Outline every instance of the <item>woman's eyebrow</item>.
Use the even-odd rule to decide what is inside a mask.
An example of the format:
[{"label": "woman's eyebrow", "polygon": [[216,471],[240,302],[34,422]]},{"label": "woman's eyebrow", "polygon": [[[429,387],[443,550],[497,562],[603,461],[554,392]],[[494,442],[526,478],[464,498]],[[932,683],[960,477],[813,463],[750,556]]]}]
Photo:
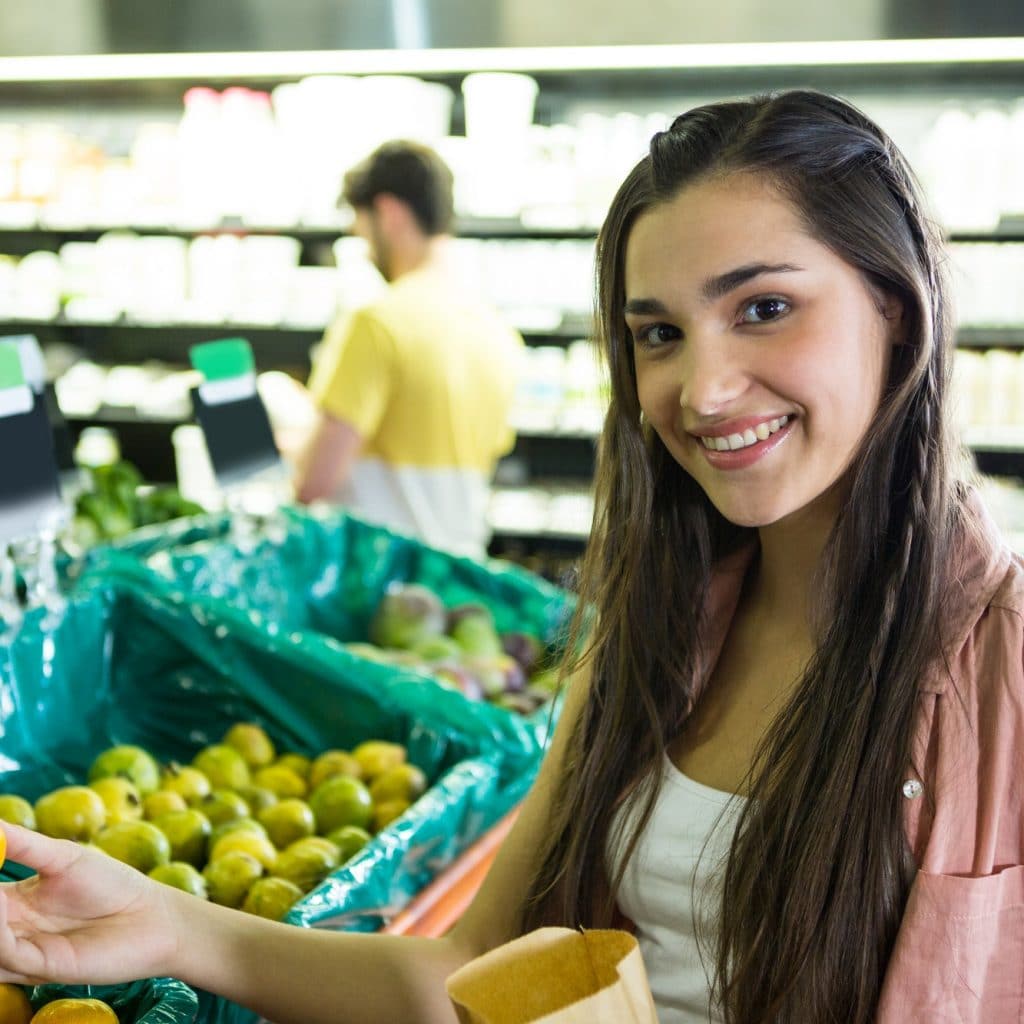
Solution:
[{"label": "woman's eyebrow", "polygon": [[639,299],[630,299],[625,302],[623,309],[625,315],[643,316],[652,315],[666,315],[668,312],[667,308],[661,301],[651,298],[643,298]]},{"label": "woman's eyebrow", "polygon": [[777,264],[751,263],[709,278],[704,283],[701,288],[701,296],[705,302],[710,302],[722,297],[734,289],[761,275],[773,273],[798,272],[804,268],[789,264]]},{"label": "woman's eyebrow", "polygon": [[[705,281],[700,290],[701,297],[704,302],[711,302],[727,294],[734,289],[761,275],[776,273],[799,272],[805,268],[790,264],[751,263],[709,278]],[[667,315],[669,311],[664,303],[654,298],[636,298],[625,301],[623,310],[625,316],[658,316]]]}]

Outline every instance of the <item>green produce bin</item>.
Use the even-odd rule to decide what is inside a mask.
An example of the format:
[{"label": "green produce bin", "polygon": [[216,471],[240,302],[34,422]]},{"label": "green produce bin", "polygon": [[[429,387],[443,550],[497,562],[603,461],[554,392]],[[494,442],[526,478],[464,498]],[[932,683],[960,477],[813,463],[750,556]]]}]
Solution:
[{"label": "green produce bin", "polygon": [[[496,560],[481,562],[445,553],[336,509],[285,508],[270,520],[266,535],[246,534],[240,549],[227,517],[203,517],[140,531],[114,548],[98,549],[91,564],[107,574],[126,575],[146,587],[154,574],[215,608],[220,603],[247,612],[252,623],[268,631],[298,631],[347,643],[366,642],[372,617],[390,583],[419,583],[433,590],[448,608],[468,601],[484,604],[492,611],[498,631],[524,631],[536,635],[554,656],[565,648],[568,622],[574,607],[573,595],[514,565]],[[492,721],[524,720],[539,751],[546,744],[553,720],[550,705],[525,718],[494,706]]]},{"label": "green produce bin", "polygon": [[[525,795],[537,763],[525,761],[533,746],[523,726],[518,758],[503,756],[500,740],[512,749],[515,723],[503,722],[496,736],[493,707],[469,705],[461,696],[419,676],[364,662],[313,635],[255,629],[243,613],[185,599],[163,580],[147,580],[145,586],[95,573],[72,594],[57,626],[44,630],[42,612],[31,612],[14,640],[0,647],[0,733],[4,757],[0,771],[0,789],[34,799],[54,787],[81,782],[98,751],[117,743],[139,743],[161,760],[189,761],[200,748],[219,739],[236,720],[256,721],[265,728],[279,749],[313,754],[332,747],[349,748],[370,737],[404,743],[412,761],[425,771],[431,788],[402,817],[380,832],[357,856],[290,911],[290,922],[359,931],[376,928]],[[200,992],[200,1021],[241,1023],[256,1020],[247,1011]],[[18,877],[18,865],[7,865],[8,877]]]}]

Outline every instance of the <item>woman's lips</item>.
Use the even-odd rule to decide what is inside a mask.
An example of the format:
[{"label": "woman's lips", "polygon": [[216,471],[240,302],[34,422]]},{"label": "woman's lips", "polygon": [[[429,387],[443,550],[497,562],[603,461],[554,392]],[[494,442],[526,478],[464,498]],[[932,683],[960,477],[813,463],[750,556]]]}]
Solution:
[{"label": "woman's lips", "polygon": [[789,437],[796,421],[795,417],[789,417],[786,423],[765,439],[759,439],[753,444],[734,450],[713,450],[706,447],[702,441],[696,440],[695,442],[701,453],[714,468],[724,470],[737,470],[746,468],[756,463],[773,451]]}]

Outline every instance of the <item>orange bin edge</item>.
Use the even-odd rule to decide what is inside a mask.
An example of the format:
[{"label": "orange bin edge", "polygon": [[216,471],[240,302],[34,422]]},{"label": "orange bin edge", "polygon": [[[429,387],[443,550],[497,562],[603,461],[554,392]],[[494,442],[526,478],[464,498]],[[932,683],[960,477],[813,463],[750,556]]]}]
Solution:
[{"label": "orange bin edge", "polygon": [[440,937],[449,931],[472,901],[519,812],[518,805],[472,845],[415,897],[381,932],[385,934],[431,937]]}]

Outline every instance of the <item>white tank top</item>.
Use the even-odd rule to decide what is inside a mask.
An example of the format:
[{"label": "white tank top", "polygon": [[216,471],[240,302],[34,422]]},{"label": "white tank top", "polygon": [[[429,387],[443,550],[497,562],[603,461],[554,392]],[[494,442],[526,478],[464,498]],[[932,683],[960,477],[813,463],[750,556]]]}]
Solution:
[{"label": "white tank top", "polygon": [[[705,1024],[722,1020],[710,1005],[711,950],[706,939],[715,937],[715,920],[719,910],[721,873],[745,798],[707,787],[687,777],[666,758],[661,791],[650,820],[625,870],[618,898],[619,909],[637,925],[637,937],[661,1024]],[[612,824],[609,862],[616,867],[642,803],[642,796],[636,796],[621,808]],[[700,921],[702,945],[698,951],[694,912]]]}]

